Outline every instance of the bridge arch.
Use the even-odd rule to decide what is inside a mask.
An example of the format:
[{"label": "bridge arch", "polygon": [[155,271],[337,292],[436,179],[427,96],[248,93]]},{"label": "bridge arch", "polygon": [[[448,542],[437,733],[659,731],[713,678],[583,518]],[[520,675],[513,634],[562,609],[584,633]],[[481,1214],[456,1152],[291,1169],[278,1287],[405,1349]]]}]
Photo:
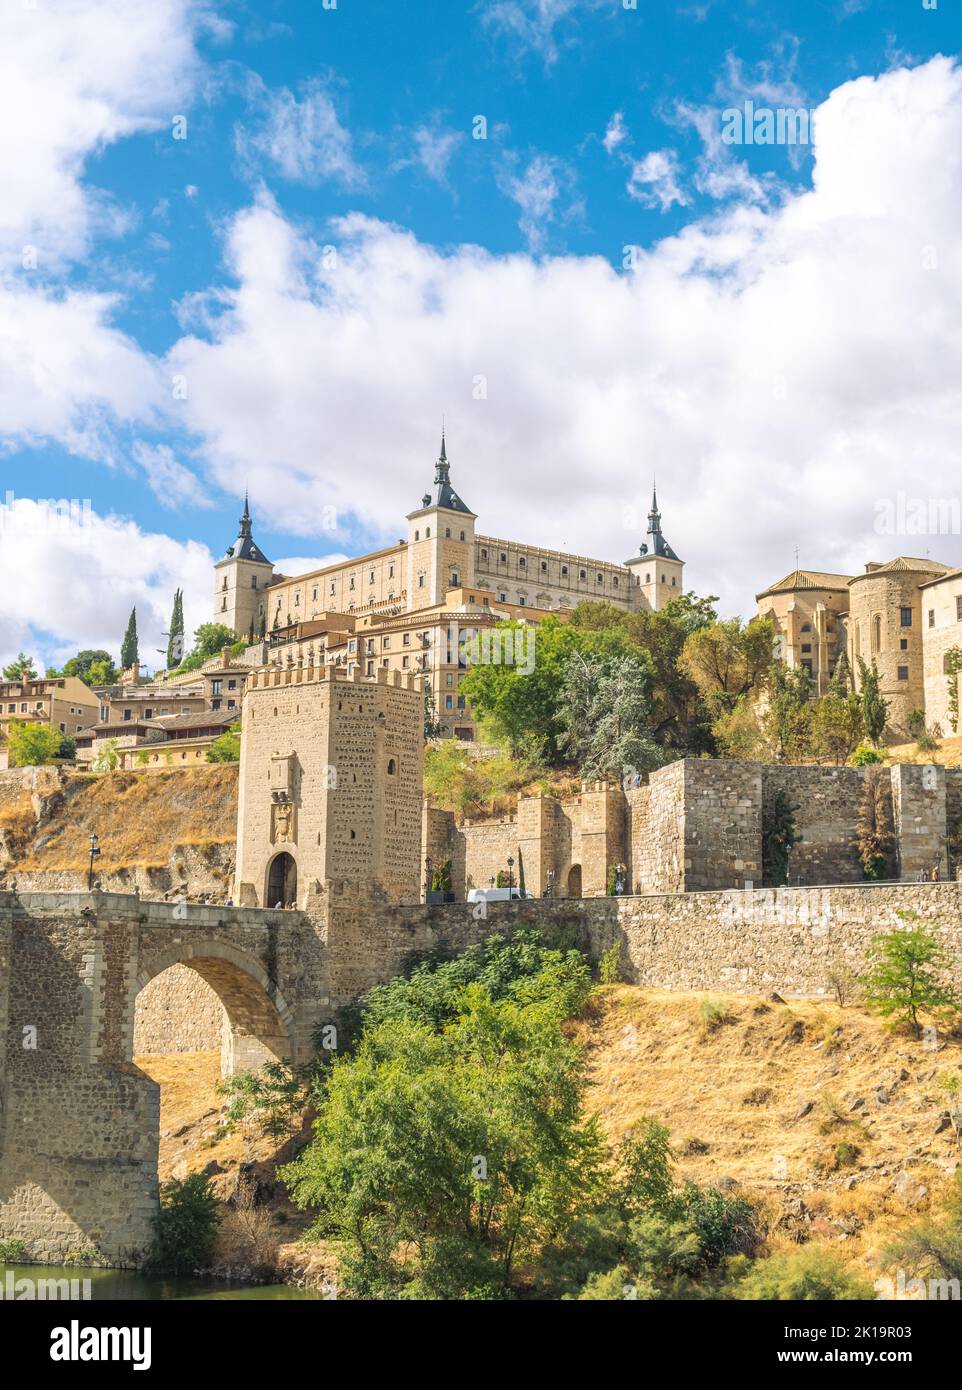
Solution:
[{"label": "bridge arch", "polygon": [[[143,956],[137,978],[137,992],[173,965],[185,966],[195,971],[212,989],[222,1004],[227,1017],[221,1048],[221,1072],[225,1077],[238,1070],[255,1069],[270,1061],[291,1059],[293,1050],[291,1036],[294,1021],[293,1014],[285,999],[257,960],[228,942],[215,939],[195,939],[178,943],[154,954]],[[127,1047],[127,1061],[132,1060],[133,1031],[131,1026]]]}]

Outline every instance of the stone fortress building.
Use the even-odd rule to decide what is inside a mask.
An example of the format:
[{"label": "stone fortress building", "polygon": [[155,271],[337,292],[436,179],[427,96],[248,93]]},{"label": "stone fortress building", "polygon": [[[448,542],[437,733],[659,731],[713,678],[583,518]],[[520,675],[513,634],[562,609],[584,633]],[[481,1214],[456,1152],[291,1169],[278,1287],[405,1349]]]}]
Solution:
[{"label": "stone fortress building", "polygon": [[215,566],[214,620],[232,628],[238,636],[267,642],[269,662],[279,666],[335,664],[372,678],[379,669],[428,674],[436,712],[445,733],[468,741],[476,738],[475,722],[459,687],[466,663],[459,645],[508,619],[537,624],[548,612],[564,617],[582,600],[601,600],[629,609],[657,609],[683,589],[684,565],[663,535],[657,497],[653,494],[647,533],[636,554],[620,564],[476,533],[477,516],[454,488],[443,434],[433,484],[407,516],[407,535],[395,545],[295,577],[280,575],[256,544],[246,498],[237,539]]},{"label": "stone fortress building", "polygon": [[267,668],[251,674],[245,691],[238,798],[238,830],[235,896],[241,906],[276,908],[303,905],[329,881],[370,887],[387,902],[415,902],[420,896],[421,809],[423,761],[423,704],[420,677],[379,667],[373,680],[330,664],[317,667]]},{"label": "stone fortress building", "polygon": [[776,654],[791,667],[806,666],[822,694],[844,651],[857,686],[859,658],[878,669],[883,697],[889,702],[889,732],[893,740],[910,736],[910,718],[916,710],[922,712],[929,732],[951,735],[952,690],[957,688],[954,653],[957,649],[962,660],[962,570],[928,558],[898,556],[886,563],[868,562],[863,573],[855,576],[797,569],[757,595],[758,615],[772,619],[776,630]]}]

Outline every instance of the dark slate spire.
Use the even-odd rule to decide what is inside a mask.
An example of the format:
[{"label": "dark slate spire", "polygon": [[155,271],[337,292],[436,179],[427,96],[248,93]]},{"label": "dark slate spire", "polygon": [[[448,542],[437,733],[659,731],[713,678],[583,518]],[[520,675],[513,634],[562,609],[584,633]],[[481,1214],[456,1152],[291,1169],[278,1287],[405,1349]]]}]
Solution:
[{"label": "dark slate spire", "polygon": [[441,450],[437,461],[433,488],[423,496],[421,503],[422,510],[432,507],[441,507],[473,516],[471,510],[453,489],[450,479],[450,466],[446,453],[446,445],[444,431],[442,430]]},{"label": "dark slate spire", "polygon": [[656,491],[656,486],[653,482],[653,489],[651,509],[648,515],[648,529],[645,542],[640,546],[640,553],[644,555],[649,554],[675,560],[680,559],[665,539],[661,530],[661,515],[658,507]]},{"label": "dark slate spire", "polygon": [[241,559],[265,563],[270,563],[254,542],[252,536],[252,524],[250,515],[248,494],[245,488],[244,509],[239,524],[239,533],[234,545],[227,550],[226,557],[236,559]]}]

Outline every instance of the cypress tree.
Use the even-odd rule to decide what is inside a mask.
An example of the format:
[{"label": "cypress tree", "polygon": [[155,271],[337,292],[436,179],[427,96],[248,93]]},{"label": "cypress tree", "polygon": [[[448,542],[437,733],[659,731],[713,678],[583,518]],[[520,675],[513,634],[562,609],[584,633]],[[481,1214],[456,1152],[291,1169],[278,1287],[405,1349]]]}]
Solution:
[{"label": "cypress tree", "polygon": [[182,591],[178,588],[175,592],[168,636],[168,643],[166,660],[167,668],[172,669],[180,665],[184,654],[184,647],[183,598]]},{"label": "cypress tree", "polygon": [[131,611],[121,649],[121,669],[128,669],[138,662],[139,656],[136,615],[136,607]]},{"label": "cypress tree", "polygon": [[876,663],[873,658],[871,669],[860,656],[858,662],[860,681],[860,693],[865,729],[874,746],[878,745],[886,724],[888,703],[881,694],[880,681]]}]

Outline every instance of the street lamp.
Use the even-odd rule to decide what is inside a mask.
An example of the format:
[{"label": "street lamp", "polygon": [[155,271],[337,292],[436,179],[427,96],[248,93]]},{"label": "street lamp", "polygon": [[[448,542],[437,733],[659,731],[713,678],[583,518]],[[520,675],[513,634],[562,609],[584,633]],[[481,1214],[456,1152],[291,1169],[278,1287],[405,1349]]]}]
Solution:
[{"label": "street lamp", "polygon": [[93,883],[93,871],[95,858],[100,855],[101,851],[96,833],[92,833],[89,838],[90,840],[89,861],[87,883],[87,891],[91,891]]},{"label": "street lamp", "polygon": [[512,872],[514,861],[510,854],[507,859],[508,871],[508,883],[509,893],[513,886]]},{"label": "street lamp", "polygon": [[432,875],[432,867],[433,861],[431,856],[425,856],[425,870],[426,874],[425,883],[425,893],[427,901],[427,894],[431,891]]}]

